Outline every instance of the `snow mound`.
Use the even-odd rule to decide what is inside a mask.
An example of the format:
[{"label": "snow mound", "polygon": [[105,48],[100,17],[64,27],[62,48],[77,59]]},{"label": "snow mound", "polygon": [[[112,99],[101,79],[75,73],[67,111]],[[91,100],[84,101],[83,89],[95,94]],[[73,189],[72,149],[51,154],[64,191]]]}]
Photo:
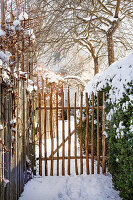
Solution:
[{"label": "snow mound", "polygon": [[9,56],[7,56],[4,52],[0,51],[0,58],[3,62],[7,62],[8,64],[9,60]]},{"label": "snow mound", "polygon": [[19,20],[21,21],[29,19],[28,18],[28,14],[26,12],[22,12],[19,16]]},{"label": "snow mound", "polygon": [[[123,98],[123,94],[127,93],[126,92],[126,89],[131,87],[127,84],[132,82],[133,80],[133,50],[127,57],[123,58],[120,59],[111,65],[103,72],[96,75],[95,76],[93,80],[89,81],[85,89],[85,92],[89,92],[88,93],[90,96],[93,91],[95,94],[103,89],[108,85],[112,88],[111,89],[109,92],[109,98],[112,103],[118,103],[121,98]],[[129,99],[132,99],[132,95],[131,98]]]}]

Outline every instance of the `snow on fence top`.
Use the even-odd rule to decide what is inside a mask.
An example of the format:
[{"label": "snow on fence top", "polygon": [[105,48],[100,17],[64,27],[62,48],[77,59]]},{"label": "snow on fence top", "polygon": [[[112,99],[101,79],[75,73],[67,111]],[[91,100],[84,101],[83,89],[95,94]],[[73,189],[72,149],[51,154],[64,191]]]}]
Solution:
[{"label": "snow on fence top", "polygon": [[[89,81],[85,89],[85,92],[88,92],[89,96],[93,91],[95,93],[102,90],[103,89],[108,85],[112,88],[111,89],[109,92],[109,98],[112,103],[118,103],[121,98],[123,98],[123,94],[126,93],[126,89],[131,87],[127,84],[130,83],[132,80],[133,82],[133,50],[127,57],[123,58],[120,59],[111,65],[103,72],[96,75],[95,76],[93,80]],[[129,96],[130,100],[133,100],[133,95],[131,95]]]}]

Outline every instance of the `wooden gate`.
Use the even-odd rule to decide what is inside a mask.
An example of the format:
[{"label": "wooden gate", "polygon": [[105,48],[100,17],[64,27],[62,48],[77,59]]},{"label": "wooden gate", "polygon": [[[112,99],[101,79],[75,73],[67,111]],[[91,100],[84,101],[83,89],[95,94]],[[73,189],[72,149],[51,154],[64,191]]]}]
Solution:
[{"label": "wooden gate", "polygon": [[[106,173],[106,162],[107,158],[105,154],[105,137],[104,133],[105,127],[105,113],[104,109],[105,93],[101,93],[96,96],[92,93],[91,97],[88,98],[88,93],[84,97],[82,92],[80,96],[80,101],[79,105],[78,105],[76,92],[75,96],[70,98],[70,93],[68,90],[67,96],[65,93],[65,100],[64,97],[64,93],[60,94],[57,93],[55,94],[38,93],[38,99],[39,105],[37,108],[38,112],[39,124],[39,173],[41,176],[43,171],[45,175],[57,175],[57,176],[66,174],[71,175],[71,172],[74,168],[76,175],[85,173],[87,174],[102,173]],[[74,102],[72,106],[71,104],[72,100]],[[73,122],[73,131],[72,128],[72,124]],[[50,148],[50,153],[48,152]]]}]

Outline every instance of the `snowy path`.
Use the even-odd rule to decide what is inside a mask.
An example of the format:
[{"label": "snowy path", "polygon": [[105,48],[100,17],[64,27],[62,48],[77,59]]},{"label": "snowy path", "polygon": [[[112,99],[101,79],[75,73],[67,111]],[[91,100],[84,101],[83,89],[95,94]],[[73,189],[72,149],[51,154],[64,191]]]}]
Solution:
[{"label": "snowy path", "polygon": [[62,176],[56,177],[57,176],[49,177],[43,177],[39,178],[39,177],[33,179],[27,183],[25,187],[24,192],[20,198],[18,199],[21,200],[120,200],[119,195],[118,197],[118,192],[113,189],[112,186],[112,181],[110,176],[98,175],[88,175],[90,176],[84,175],[80,175],[82,176],[70,176],[60,177]]},{"label": "snowy path", "polygon": [[[86,163],[85,165],[86,160],[84,160],[84,174],[79,176],[75,176],[75,163],[73,159],[71,162],[71,176],[67,176],[67,175],[63,177],[61,176],[57,177],[56,174],[57,168],[57,164],[55,160],[54,163],[54,175],[53,177],[49,176],[45,177],[46,176],[40,177],[38,176],[33,178],[32,180],[27,183],[24,189],[24,191],[19,200],[120,200],[118,193],[118,192],[113,189],[111,175],[105,176],[101,174],[100,175],[94,174],[96,175],[86,175],[86,168],[85,170]],[[71,155],[74,155],[74,137],[73,135],[71,142],[72,140],[72,144]],[[61,121],[59,121],[59,133],[60,144],[62,140],[61,135]],[[50,149],[50,142],[51,144],[50,138],[48,141],[47,139],[48,145],[48,154],[49,156],[51,152]],[[72,117],[71,119],[71,131],[72,131],[74,127],[74,122]],[[67,155],[68,151],[68,146],[66,142],[65,147],[65,155]],[[67,120],[65,123],[65,127],[66,137],[67,135]],[[66,175],[67,173],[67,160],[66,163],[65,169]],[[60,176],[61,174],[61,166],[62,162],[60,160]],[[49,175],[50,173],[50,161],[48,162],[49,168]],[[54,140],[54,145],[56,149],[56,140]],[[78,169],[80,165],[78,161]],[[95,170],[96,168],[96,161],[95,163]],[[44,149],[42,149],[42,150],[44,154]],[[77,145],[79,145],[78,142],[77,140]],[[91,167],[91,161],[90,163],[89,161],[90,165]],[[79,150],[77,153],[79,154]],[[43,165],[44,167],[44,163],[43,161]],[[38,151],[37,154],[39,153]]]}]

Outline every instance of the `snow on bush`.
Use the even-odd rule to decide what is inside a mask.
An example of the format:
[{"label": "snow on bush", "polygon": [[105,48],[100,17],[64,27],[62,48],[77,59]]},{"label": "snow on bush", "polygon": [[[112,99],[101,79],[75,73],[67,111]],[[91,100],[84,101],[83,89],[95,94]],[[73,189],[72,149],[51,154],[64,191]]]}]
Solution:
[{"label": "snow on bush", "polygon": [[28,18],[28,14],[26,12],[22,12],[19,16],[19,20],[21,21],[29,19]]},{"label": "snow on bush", "polygon": [[19,25],[20,25],[20,21],[19,20],[15,20],[13,23],[13,24],[15,27]]},{"label": "snow on bush", "polygon": [[5,31],[1,30],[0,31],[0,37],[5,35]]},{"label": "snow on bush", "polygon": [[[110,86],[111,90],[109,91],[109,95],[108,102],[117,103],[118,103],[121,98],[123,98],[123,94],[126,93],[126,89],[130,88],[131,87],[127,84],[133,80],[133,50],[128,57],[122,58],[116,62],[114,63],[103,72],[96,75],[93,80],[91,80],[88,84],[85,89],[85,92],[89,92],[87,93],[91,94],[93,90],[94,93],[98,92],[96,91],[101,91],[101,90],[106,88],[106,86]],[[132,93],[129,97],[132,101],[133,97],[133,94]]]}]

